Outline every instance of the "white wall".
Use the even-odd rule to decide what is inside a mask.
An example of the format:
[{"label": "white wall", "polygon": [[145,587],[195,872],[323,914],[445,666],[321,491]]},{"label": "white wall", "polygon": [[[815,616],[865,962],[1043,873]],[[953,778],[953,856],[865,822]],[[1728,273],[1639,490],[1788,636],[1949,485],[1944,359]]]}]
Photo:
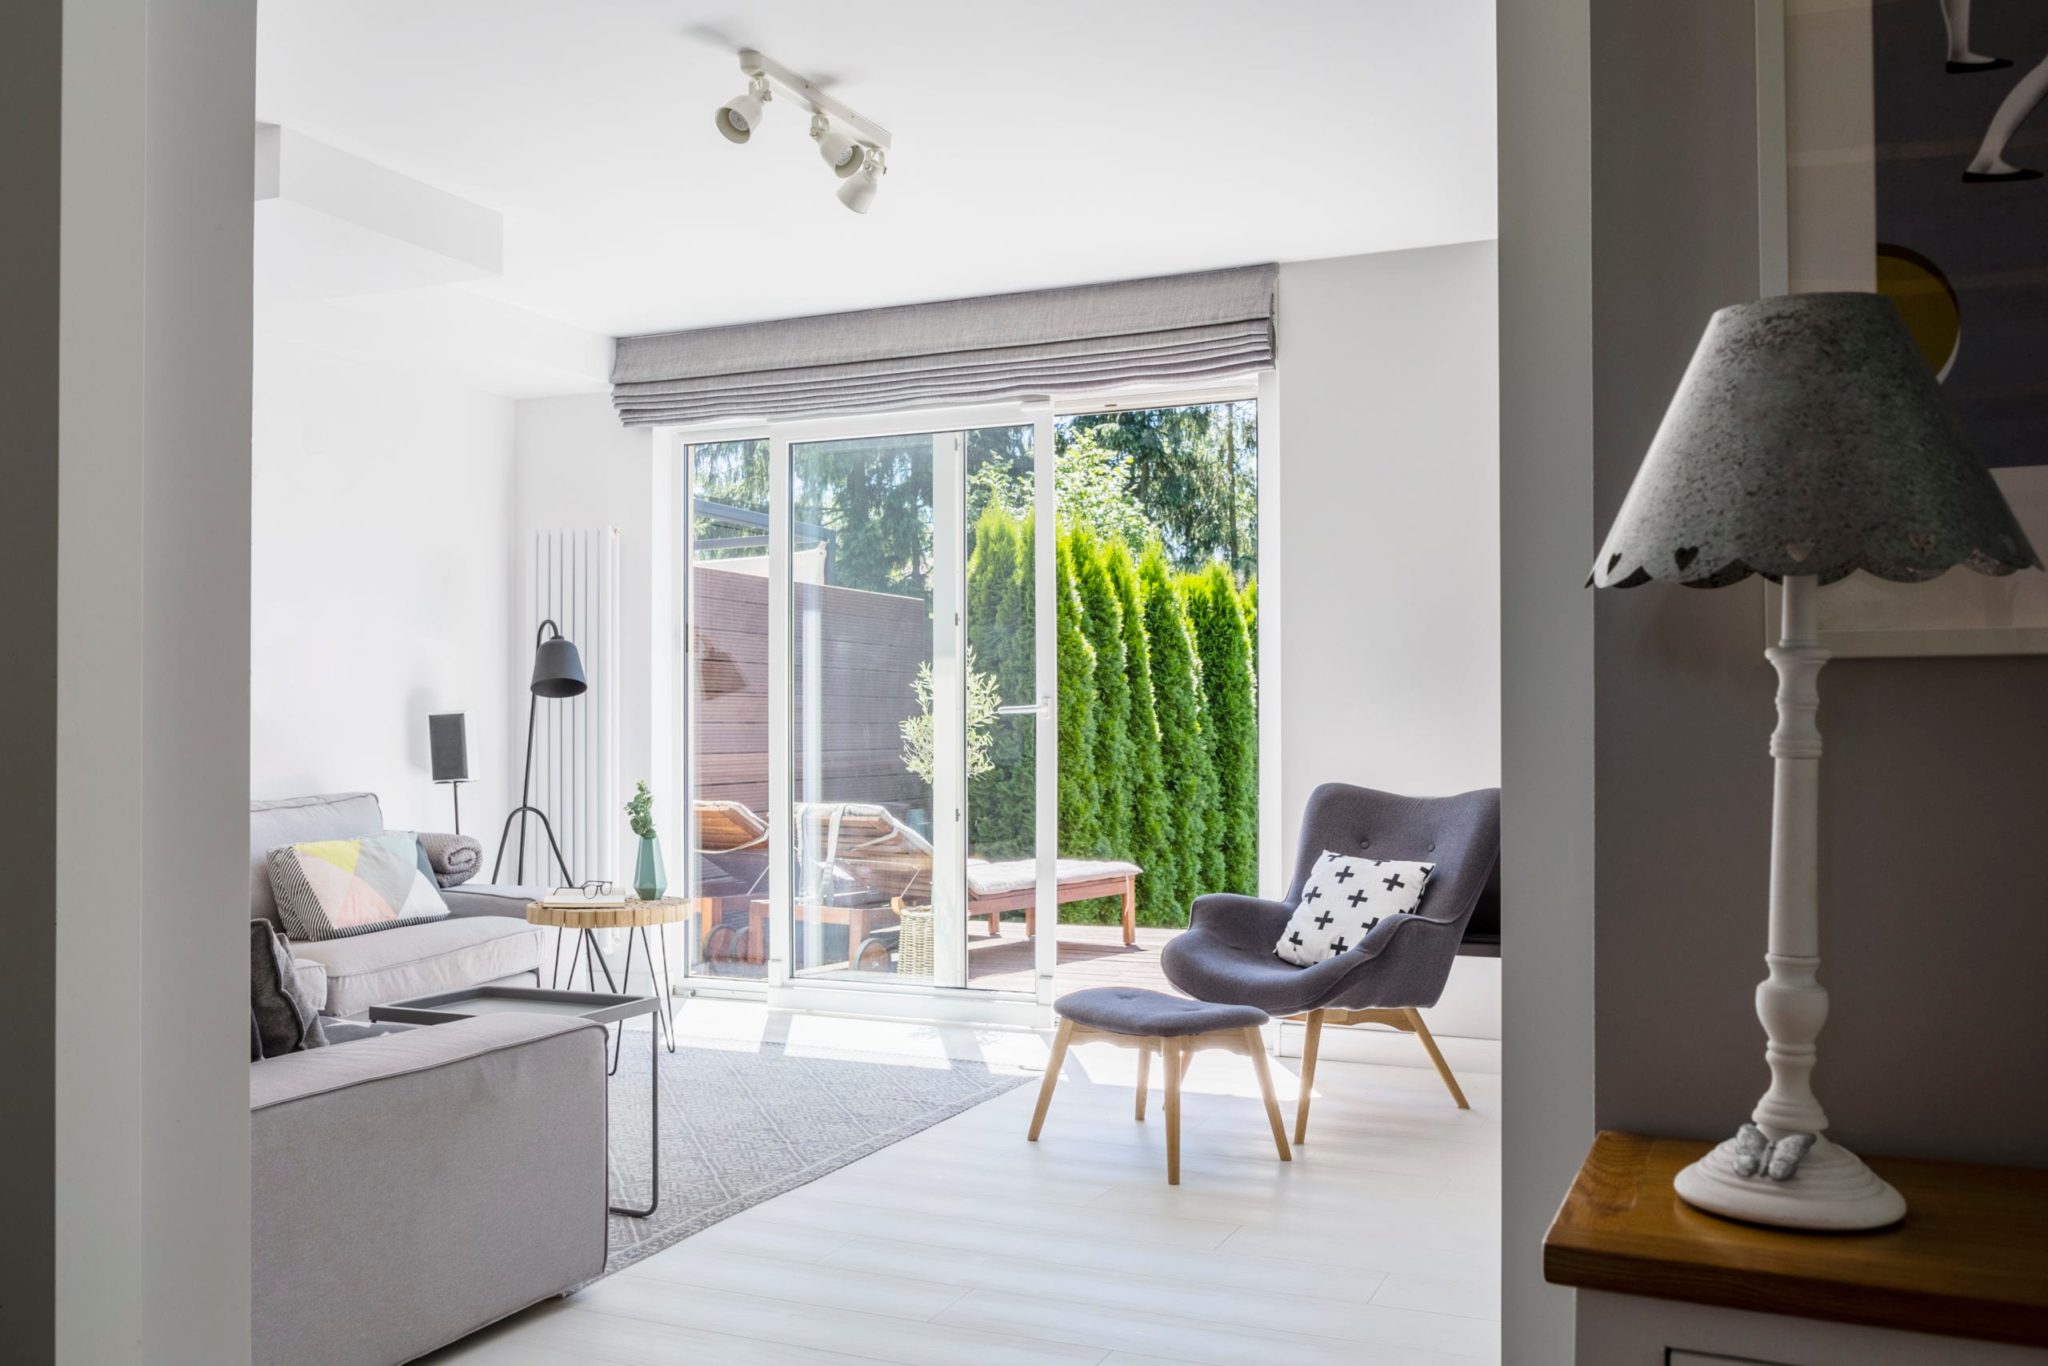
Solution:
[{"label": "white wall", "polygon": [[[655,458],[656,440],[650,429],[621,427],[607,393],[520,401],[516,406],[516,472],[511,553],[516,574],[534,531],[614,527],[620,532],[620,652],[618,805],[623,806],[637,779],[647,779],[656,794],[656,817],[665,835],[671,881],[680,879],[676,786],[671,762],[674,733],[668,719],[669,682],[680,626],[666,581],[676,493],[670,461]],[[531,668],[534,622],[524,620],[524,598],[515,598],[508,701],[515,711],[507,768],[515,773],[523,755],[527,673]],[[632,874],[634,837],[621,819],[620,846],[614,868],[587,873],[622,880]]]},{"label": "white wall", "polygon": [[257,799],[360,788],[378,793],[391,828],[445,830],[451,826],[450,792],[430,781],[426,715],[440,711],[467,712],[473,781],[462,788],[462,828],[494,850],[494,830],[515,797],[518,777],[506,755],[513,582],[513,403],[505,398],[443,387],[415,373],[348,359],[278,338],[258,337],[254,369],[250,793]]},{"label": "white wall", "polygon": [[[1498,357],[1495,244],[1484,242],[1282,265],[1277,300],[1279,443],[1277,520],[1261,541],[1262,624],[1276,608],[1280,619],[1278,659],[1267,658],[1260,706],[1280,708],[1281,883],[1289,876],[1305,799],[1320,782],[1339,781],[1423,796],[1499,785],[1501,744]],[[1441,1034],[1499,1039],[1499,960],[1461,959],[1430,1027]]]}]

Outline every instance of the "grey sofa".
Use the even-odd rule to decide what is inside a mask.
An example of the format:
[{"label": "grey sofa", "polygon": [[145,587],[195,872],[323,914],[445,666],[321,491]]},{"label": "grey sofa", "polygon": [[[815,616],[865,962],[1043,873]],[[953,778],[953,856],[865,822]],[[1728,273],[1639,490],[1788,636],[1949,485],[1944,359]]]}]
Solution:
[{"label": "grey sofa", "polygon": [[[427,993],[495,982],[539,984],[542,931],[525,920],[525,905],[541,892],[536,888],[467,884],[441,889],[452,914],[445,920],[318,942],[292,941],[299,976],[325,1015],[360,1017],[373,1005]],[[252,802],[250,818],[251,916],[276,922],[277,910],[269,879],[267,859],[270,850],[291,843],[360,837],[384,830],[381,808],[374,793],[356,792]]]},{"label": "grey sofa", "polygon": [[[253,1360],[261,1366],[384,1366],[422,1355],[539,1300],[560,1294],[602,1273],[607,1239],[606,1031],[599,1024],[509,1013],[359,1039],[251,1063]],[[292,941],[296,975],[327,1015],[354,1016],[383,1001],[499,980],[530,984],[538,979],[540,932],[523,918],[534,889],[460,886],[442,890],[454,913],[447,920],[315,943]],[[384,827],[375,795],[350,793],[251,804],[251,916],[276,920],[266,854],[281,844],[375,833]]]},{"label": "grey sofa", "polygon": [[596,1023],[508,1013],[412,1029],[250,1063],[252,1188],[252,1358],[256,1366],[389,1366],[424,1354],[542,1299],[561,1294],[603,1273],[607,1243],[606,1031]]}]

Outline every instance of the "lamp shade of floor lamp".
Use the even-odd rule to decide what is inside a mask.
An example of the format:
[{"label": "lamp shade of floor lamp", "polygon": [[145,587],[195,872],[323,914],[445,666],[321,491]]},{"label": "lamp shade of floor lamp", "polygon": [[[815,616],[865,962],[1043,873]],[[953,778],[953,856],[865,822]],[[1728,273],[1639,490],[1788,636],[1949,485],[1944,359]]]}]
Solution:
[{"label": "lamp shade of floor lamp", "polygon": [[1589,583],[1622,589],[1656,581],[1720,588],[1758,574],[1782,586],[1782,639],[1765,653],[1778,674],[1777,725],[1769,743],[1775,766],[1766,979],[1755,994],[1771,1081],[1747,1125],[1676,1177],[1677,1194],[1696,1207],[1740,1220],[1796,1229],[1853,1230],[1890,1225],[1906,1213],[1900,1194],[1824,1134],[1829,1122],[1811,1084],[1828,997],[1818,978],[1819,674],[1829,655],[1818,640],[1816,590],[1859,570],[1891,581],[1925,581],[1958,566],[1998,576],[2041,564],[1889,300],[1873,293],[1830,293],[1771,298],[1714,313],[1596,562]]},{"label": "lamp shade of floor lamp", "polygon": [[536,632],[534,665],[529,686],[529,718],[520,803],[506,818],[491,879],[497,882],[514,821],[519,823],[518,852],[515,867],[515,881],[525,882],[526,833],[529,819],[539,820],[564,886],[575,884],[546,814],[532,804],[530,789],[534,735],[539,700],[566,700],[582,695],[588,686],[576,645],[563,637],[555,621],[543,620]]},{"label": "lamp shade of floor lamp", "polygon": [[443,711],[427,716],[427,756],[433,765],[435,782],[448,784],[448,790],[455,800],[455,834],[462,834],[462,785],[469,781],[469,718],[460,711]]}]

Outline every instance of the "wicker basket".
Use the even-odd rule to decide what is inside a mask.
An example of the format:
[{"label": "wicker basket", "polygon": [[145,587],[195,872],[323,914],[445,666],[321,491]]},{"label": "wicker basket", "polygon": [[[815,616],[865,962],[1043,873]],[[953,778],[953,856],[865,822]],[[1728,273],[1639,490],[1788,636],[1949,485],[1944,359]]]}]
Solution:
[{"label": "wicker basket", "polygon": [[934,972],[934,914],[931,904],[907,905],[899,898],[894,900],[894,908],[899,917],[900,931],[896,969],[898,975],[930,978]]}]

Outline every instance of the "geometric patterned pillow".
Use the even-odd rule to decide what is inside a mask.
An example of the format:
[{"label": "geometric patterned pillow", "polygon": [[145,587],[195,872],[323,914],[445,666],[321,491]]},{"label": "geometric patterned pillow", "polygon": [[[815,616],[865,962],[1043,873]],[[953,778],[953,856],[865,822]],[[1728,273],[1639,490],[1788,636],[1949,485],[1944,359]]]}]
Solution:
[{"label": "geometric patterned pillow", "polygon": [[291,935],[312,942],[445,918],[451,912],[438,890],[414,833],[387,832],[355,839],[308,842],[275,849],[268,856],[269,875],[282,923]]},{"label": "geometric patterned pillow", "polygon": [[1416,913],[1435,864],[1361,858],[1326,851],[1316,860],[1289,923],[1275,947],[1277,957],[1305,968],[1354,948],[1387,915]]}]

